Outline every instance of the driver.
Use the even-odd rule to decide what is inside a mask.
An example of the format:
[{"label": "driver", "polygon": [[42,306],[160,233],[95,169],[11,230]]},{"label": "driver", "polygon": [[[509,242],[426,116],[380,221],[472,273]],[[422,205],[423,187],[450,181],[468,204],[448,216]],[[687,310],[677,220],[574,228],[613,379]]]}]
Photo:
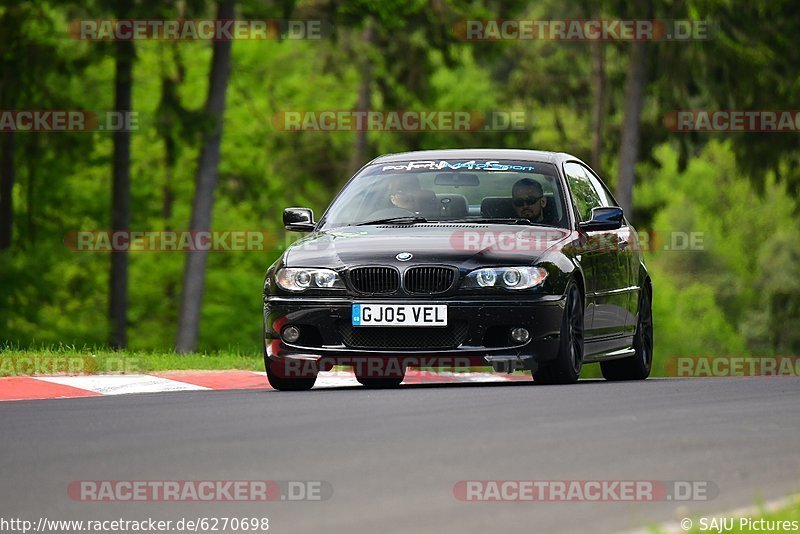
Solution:
[{"label": "driver", "polygon": [[390,189],[389,200],[392,206],[411,211],[417,211],[417,197],[421,188],[419,183],[416,177],[397,177],[390,184]]},{"label": "driver", "polygon": [[532,222],[546,222],[544,209],[547,203],[542,186],[538,181],[528,178],[524,178],[517,181],[512,188],[512,203],[514,211],[518,217],[528,219]]}]

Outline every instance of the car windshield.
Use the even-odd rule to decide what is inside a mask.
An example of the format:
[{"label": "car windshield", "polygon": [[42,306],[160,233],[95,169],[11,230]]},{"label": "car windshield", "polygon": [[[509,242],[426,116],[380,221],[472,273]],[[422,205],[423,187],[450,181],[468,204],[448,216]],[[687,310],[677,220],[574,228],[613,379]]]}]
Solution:
[{"label": "car windshield", "polygon": [[354,225],[377,224],[396,222],[404,224],[444,221],[482,222],[488,221],[511,224],[530,224],[561,227],[567,227],[563,195],[555,166],[549,163],[530,161],[493,160],[435,160],[380,163],[368,166],[352,179],[333,202],[321,220],[323,229]]}]

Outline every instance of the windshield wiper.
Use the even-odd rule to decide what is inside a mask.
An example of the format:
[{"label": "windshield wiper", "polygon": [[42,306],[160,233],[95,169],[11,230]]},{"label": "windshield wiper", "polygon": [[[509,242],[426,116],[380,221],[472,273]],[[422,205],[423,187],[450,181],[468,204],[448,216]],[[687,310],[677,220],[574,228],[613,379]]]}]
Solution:
[{"label": "windshield wiper", "polygon": [[354,223],[350,226],[378,225],[381,224],[408,224],[427,223],[428,221],[426,218],[418,216],[398,216],[396,217],[392,217]]},{"label": "windshield wiper", "polygon": [[524,218],[462,218],[460,219],[448,219],[443,222],[452,223],[470,223],[493,224],[513,224],[530,225],[534,224],[528,219]]}]

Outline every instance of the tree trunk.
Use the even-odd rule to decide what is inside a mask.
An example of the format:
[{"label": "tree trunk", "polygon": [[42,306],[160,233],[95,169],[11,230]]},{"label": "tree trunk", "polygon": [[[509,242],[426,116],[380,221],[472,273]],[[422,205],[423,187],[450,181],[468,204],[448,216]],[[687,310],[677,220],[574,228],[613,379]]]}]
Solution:
[{"label": "tree trunk", "polygon": [[[130,145],[131,133],[123,128],[113,133],[113,172],[111,226],[112,232],[129,230],[131,217],[130,208]],[[111,331],[109,343],[112,348],[123,348],[127,347],[128,267],[128,252],[123,250],[111,252],[109,315],[111,326]],[[116,51],[115,98],[115,113],[126,114],[132,110],[132,75],[135,50],[133,41],[119,41],[114,44]],[[130,2],[125,2],[120,10],[120,18],[126,18],[130,12]]]},{"label": "tree trunk", "polygon": [[[371,46],[374,40],[374,31],[371,20],[367,19],[362,34],[362,41],[361,45],[364,49],[360,71],[361,76],[357,106],[357,112],[369,112],[371,105],[371,94],[372,68],[370,58]],[[367,145],[367,128],[356,131],[353,154],[349,167],[350,175],[354,174],[366,163],[368,146]]]},{"label": "tree trunk", "polygon": [[[215,187],[217,178],[226,94],[229,75],[231,41],[214,41],[213,54],[209,82],[209,91],[205,111],[213,120],[213,129],[204,135],[198,166],[190,227],[192,231],[210,231]],[[185,267],[183,290],[181,297],[176,345],[176,352],[187,353],[196,349],[199,335],[199,327],[208,251],[193,251],[188,253]],[[224,0],[218,3],[217,19],[229,20],[234,18],[234,0]]]},{"label": "tree trunk", "polygon": [[603,120],[605,112],[605,94],[606,86],[605,63],[605,57],[606,43],[595,40],[591,42],[592,68],[592,85],[595,90],[594,97],[592,131],[592,166],[595,171],[600,173],[603,139]]},{"label": "tree trunk", "polygon": [[[629,64],[627,74],[624,113],[619,160],[619,171],[616,192],[616,198],[629,220],[633,220],[633,188],[635,180],[635,166],[637,160],[640,136],[640,116],[643,103],[647,63],[647,41],[635,41],[631,43]],[[647,5],[648,18],[652,18],[652,1],[648,0]]]}]

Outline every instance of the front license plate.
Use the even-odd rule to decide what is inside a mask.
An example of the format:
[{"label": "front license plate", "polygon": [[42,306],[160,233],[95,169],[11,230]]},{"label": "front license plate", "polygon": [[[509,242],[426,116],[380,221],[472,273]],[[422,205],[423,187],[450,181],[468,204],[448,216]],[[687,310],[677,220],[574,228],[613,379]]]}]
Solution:
[{"label": "front license plate", "polygon": [[357,304],[352,305],[352,326],[415,326],[438,327],[447,326],[447,305],[413,304]]}]

